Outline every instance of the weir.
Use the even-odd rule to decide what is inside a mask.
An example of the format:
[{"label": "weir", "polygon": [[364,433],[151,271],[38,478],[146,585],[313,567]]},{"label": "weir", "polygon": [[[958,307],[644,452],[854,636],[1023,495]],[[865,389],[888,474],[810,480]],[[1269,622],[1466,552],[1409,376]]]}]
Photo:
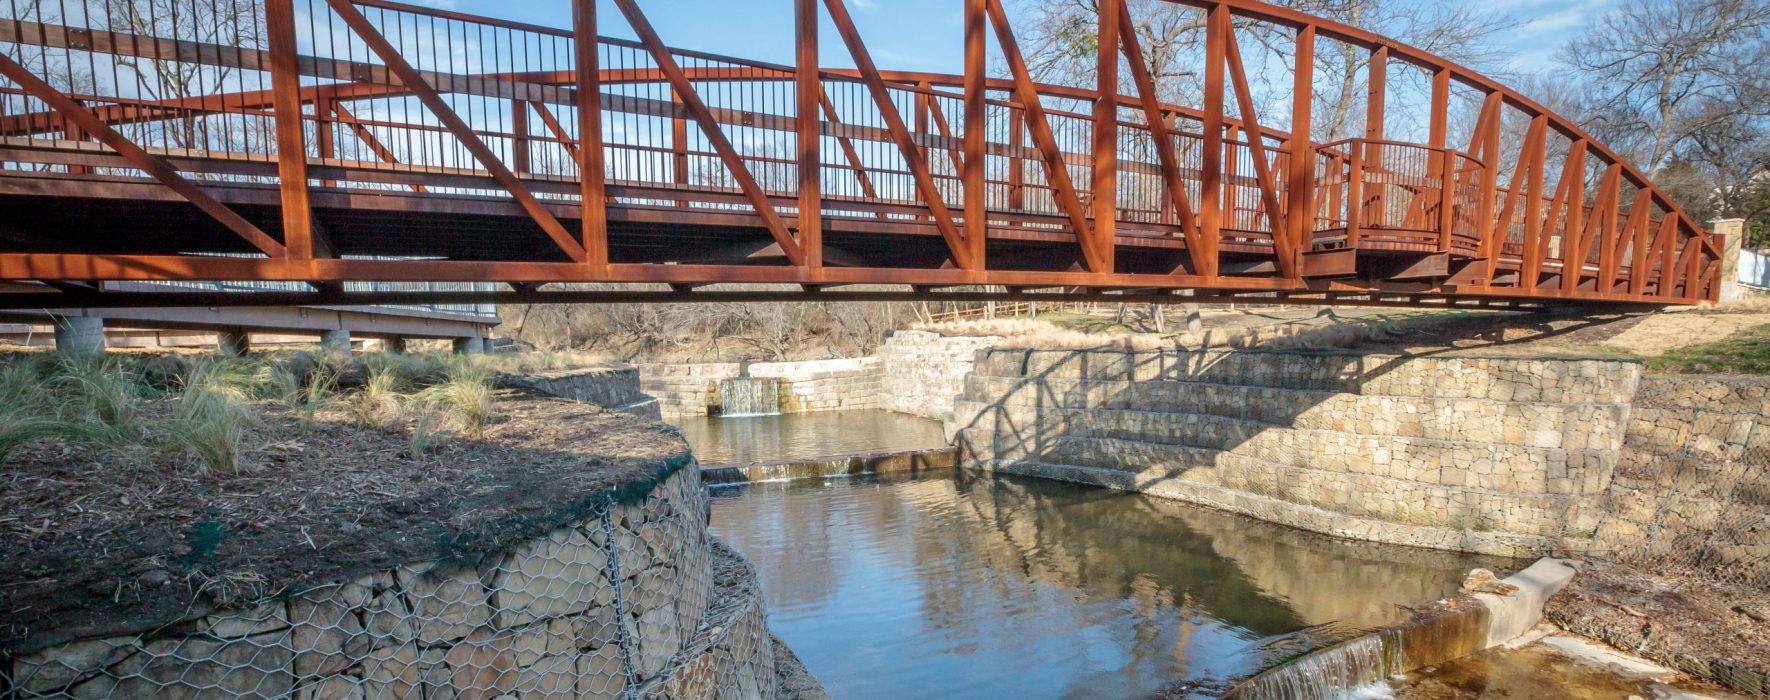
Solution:
[{"label": "weir", "polygon": [[733,417],[778,415],[780,411],[780,380],[776,378],[741,377],[722,380],[720,384],[720,398],[724,416]]}]

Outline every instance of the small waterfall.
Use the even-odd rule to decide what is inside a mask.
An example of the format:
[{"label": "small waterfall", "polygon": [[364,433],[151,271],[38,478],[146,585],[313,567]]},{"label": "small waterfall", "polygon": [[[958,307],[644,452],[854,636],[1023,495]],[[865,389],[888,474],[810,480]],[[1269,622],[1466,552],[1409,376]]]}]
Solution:
[{"label": "small waterfall", "polygon": [[729,417],[775,415],[780,414],[780,380],[776,378],[761,378],[742,377],[722,380],[720,384],[720,395],[722,415]]},{"label": "small waterfall", "polygon": [[1331,700],[1358,697],[1361,688],[1383,683],[1388,676],[1398,671],[1400,648],[1391,634],[1376,633],[1362,636],[1340,644],[1305,655],[1254,677],[1239,686],[1231,696],[1240,700]]},{"label": "small waterfall", "polygon": [[1262,672],[1238,685],[1227,697],[1243,700],[1340,700],[1389,696],[1385,682],[1389,677],[1477,653],[1485,647],[1490,618],[1489,610],[1471,599],[1456,607],[1442,607],[1416,612],[1409,620],[1305,655]]}]

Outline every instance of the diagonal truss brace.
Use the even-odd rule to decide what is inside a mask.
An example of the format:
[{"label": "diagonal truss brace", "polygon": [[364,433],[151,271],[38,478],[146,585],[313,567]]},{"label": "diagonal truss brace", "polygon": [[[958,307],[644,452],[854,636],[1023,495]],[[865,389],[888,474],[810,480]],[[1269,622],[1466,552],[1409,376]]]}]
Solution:
[{"label": "diagonal truss brace", "polygon": [[1140,45],[1134,21],[1129,12],[1121,10],[1118,14],[1120,22],[1121,47],[1138,92],[1146,123],[1153,139],[1158,145],[1156,149],[1165,190],[1178,216],[1187,245],[1186,250],[1194,271],[1206,269],[1199,257],[1203,246],[1197,220],[1188,198],[1173,144],[1173,134],[1170,130]]},{"label": "diagonal truss brace", "polygon": [[793,267],[804,265],[806,257],[802,246],[791,234],[765,192],[750,173],[741,156],[720,128],[715,118],[634,0],[614,0],[680,100],[682,105],[701,127],[708,142],[722,160]]},{"label": "diagonal truss brace", "polygon": [[4,53],[0,53],[0,73],[77,125],[93,138],[104,144],[244,239],[266,255],[275,258],[285,257],[286,250],[284,246],[233,210],[204,192],[164,160],[146,151],[116,131],[74,100],[36,76]]},{"label": "diagonal truss brace", "polygon": [[355,7],[352,0],[327,0],[328,4],[386,66],[437,118],[487,170],[495,181],[509,192],[550,238],[574,262],[586,262],[588,258],[585,250],[519,179],[453,110],[424,78]]},{"label": "diagonal truss brace", "polygon": [[823,0],[842,38],[890,133],[906,163],[955,264],[964,270],[972,267],[969,247],[955,223],[942,194],[931,176],[929,163],[915,143],[885,84],[881,75],[859,35],[842,0]]},{"label": "diagonal truss brace", "polygon": [[1047,175],[1057,200],[1074,230],[1090,271],[1109,272],[1100,247],[1094,239],[1093,229],[1084,211],[1063,155],[1056,142],[1040,97],[1008,20],[1001,0],[988,0],[986,5],[988,16],[1013,77],[1016,98],[1021,104],[1030,133],[1045,162]]}]

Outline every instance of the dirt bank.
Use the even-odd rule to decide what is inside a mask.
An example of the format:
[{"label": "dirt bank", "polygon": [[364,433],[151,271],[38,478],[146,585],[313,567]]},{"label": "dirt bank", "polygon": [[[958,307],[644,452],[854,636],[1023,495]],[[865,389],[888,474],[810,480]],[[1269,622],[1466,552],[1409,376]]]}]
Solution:
[{"label": "dirt bank", "polygon": [[1566,630],[1602,641],[1614,647],[1747,694],[1770,698],[1770,591],[1728,584],[1666,568],[1648,570],[1638,567],[1592,562],[1576,577],[1571,585],[1549,601],[1544,616]]},{"label": "dirt bank", "polygon": [[52,439],[17,448],[0,471],[0,569],[10,574],[0,584],[0,652],[17,652],[85,636],[130,634],[231,603],[284,594],[408,562],[439,558],[471,562],[576,519],[613,497],[623,485],[647,485],[690,460],[686,443],[669,427],[575,402],[506,394],[497,401],[483,440],[455,440],[413,457],[410,421],[370,430],[335,416],[303,430],[295,410],[268,403],[243,442],[252,468],[233,476],[203,470],[181,456],[142,450],[120,452]]}]

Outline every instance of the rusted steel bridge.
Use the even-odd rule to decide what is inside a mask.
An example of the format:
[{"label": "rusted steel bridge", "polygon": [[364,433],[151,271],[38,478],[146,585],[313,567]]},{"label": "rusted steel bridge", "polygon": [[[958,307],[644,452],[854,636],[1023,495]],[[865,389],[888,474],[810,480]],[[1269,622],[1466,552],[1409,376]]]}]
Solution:
[{"label": "rusted steel bridge", "polygon": [[[964,64],[958,75],[894,72],[878,67],[843,0],[795,0],[792,66],[669,48],[637,0],[613,0],[620,17],[597,17],[595,0],[557,0],[571,28],[537,26],[377,0],[44,0],[0,18],[0,282],[0,308],[398,302],[400,293],[363,291],[365,281],[495,281],[510,291],[464,292],[448,300],[882,299],[1095,296],[1142,300],[1542,307],[1582,304],[1680,305],[1718,297],[1721,246],[1635,167],[1549,109],[1469,69],[1377,34],[1251,0],[1174,0],[1200,27],[1198,104],[1164,102],[1125,0],[1099,2],[1097,67],[1092,85],[1037,83],[1001,0],[962,0]],[[1349,50],[1359,59],[1363,127],[1353,139],[1314,141],[1318,52]],[[312,291],[257,293],[142,292],[141,281],[299,281]],[[844,46],[856,69],[820,68],[820,42]],[[597,35],[619,21],[637,41]],[[1423,100],[1400,100],[1401,85],[1419,85]]]}]

